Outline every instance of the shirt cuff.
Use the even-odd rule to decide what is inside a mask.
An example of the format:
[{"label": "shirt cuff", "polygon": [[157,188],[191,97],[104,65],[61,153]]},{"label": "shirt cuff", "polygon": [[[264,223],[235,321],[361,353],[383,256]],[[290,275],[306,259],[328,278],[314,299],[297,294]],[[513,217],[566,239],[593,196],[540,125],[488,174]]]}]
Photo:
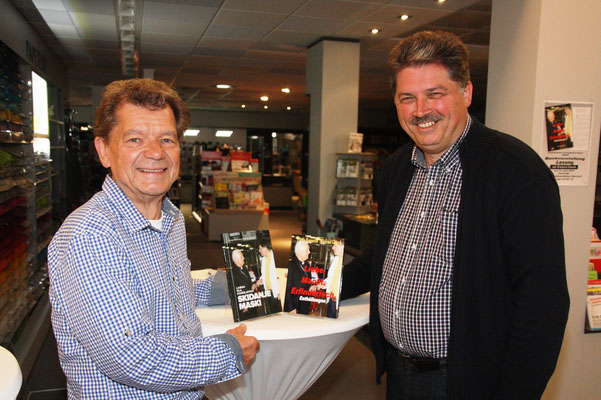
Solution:
[{"label": "shirt cuff", "polygon": [[212,336],[223,341],[230,349],[234,353],[236,368],[241,374],[245,372],[245,369],[243,359],[243,355],[241,347],[237,339],[234,335],[227,333],[223,334],[220,334]]}]

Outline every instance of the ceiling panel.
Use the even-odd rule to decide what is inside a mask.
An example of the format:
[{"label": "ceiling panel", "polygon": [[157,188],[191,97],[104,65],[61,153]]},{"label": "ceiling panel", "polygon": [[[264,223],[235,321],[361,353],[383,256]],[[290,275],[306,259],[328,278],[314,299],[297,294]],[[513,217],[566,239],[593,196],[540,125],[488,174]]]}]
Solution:
[{"label": "ceiling panel", "polygon": [[300,16],[291,16],[282,23],[279,28],[284,30],[307,33],[324,36],[328,36],[345,27],[349,23],[341,20],[339,20]]},{"label": "ceiling panel", "polygon": [[274,28],[285,19],[288,15],[263,12],[255,12],[232,10],[221,10],[216,15],[212,23],[217,26],[222,25],[238,27],[262,28],[270,30]]},{"label": "ceiling panel", "polygon": [[86,13],[72,12],[71,15],[78,28],[79,31],[84,39],[95,40],[104,40],[106,41],[111,40],[118,41],[119,39],[116,29],[115,15],[107,15]]},{"label": "ceiling panel", "polygon": [[226,0],[223,6],[223,9],[248,11],[259,12],[267,12],[285,14],[287,15],[292,13],[307,2],[307,0],[251,0],[253,1],[245,0]]},{"label": "ceiling panel", "polygon": [[[265,92],[271,97],[270,110],[279,109],[290,103],[297,109],[308,108],[309,98],[304,94],[307,47],[324,37],[337,37],[360,41],[360,66],[359,103],[361,107],[391,107],[386,64],[390,50],[409,33],[425,29],[443,29],[455,31],[467,42],[471,55],[473,76],[480,87],[474,101],[483,101],[487,71],[490,18],[492,0],[449,0],[443,4],[427,0],[148,0],[143,0],[136,39],[139,59],[139,75],[145,67],[154,69],[155,77],[173,85],[187,96],[190,107],[219,108],[239,108],[241,103],[247,103],[250,109],[261,110],[263,104],[257,98]],[[85,95],[91,95],[90,84],[103,85],[115,79],[122,79],[115,0],[9,0],[31,24],[69,69],[69,101],[86,102]],[[224,81],[233,84],[235,89],[226,93],[215,90],[213,84]],[[400,22],[398,18],[403,12],[412,16],[407,22]],[[286,96],[279,90],[285,85],[294,91]],[[370,35],[369,30],[375,26],[383,30],[377,35]]]},{"label": "ceiling panel", "polygon": [[371,13],[381,8],[383,4],[366,3],[362,3],[354,1],[336,0],[309,0],[302,8],[297,11],[295,15],[322,18],[346,20],[355,20]]}]

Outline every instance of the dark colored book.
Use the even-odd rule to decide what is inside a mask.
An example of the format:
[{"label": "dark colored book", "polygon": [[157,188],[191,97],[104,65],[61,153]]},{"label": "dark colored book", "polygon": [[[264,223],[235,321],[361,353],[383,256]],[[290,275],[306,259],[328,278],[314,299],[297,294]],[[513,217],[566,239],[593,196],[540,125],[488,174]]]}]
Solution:
[{"label": "dark colored book", "polygon": [[229,294],[235,322],[268,315],[282,311],[279,289],[269,231],[265,230],[244,232],[222,233],[224,255]]},{"label": "dark colored book", "polygon": [[292,235],[292,241],[288,269],[284,311],[291,313],[319,317],[338,318],[339,298],[342,285],[342,273],[344,246],[344,239],[319,237],[306,235]]}]

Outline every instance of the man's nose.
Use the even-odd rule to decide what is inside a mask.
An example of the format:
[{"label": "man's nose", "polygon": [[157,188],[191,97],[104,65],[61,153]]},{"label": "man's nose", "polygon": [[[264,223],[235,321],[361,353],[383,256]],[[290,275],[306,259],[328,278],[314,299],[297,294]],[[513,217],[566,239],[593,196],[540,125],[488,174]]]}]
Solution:
[{"label": "man's nose", "polygon": [[159,159],[163,158],[164,154],[161,144],[159,140],[150,140],[148,142],[144,153],[145,157],[155,159]]},{"label": "man's nose", "polygon": [[416,99],[416,105],[415,114],[416,116],[421,117],[430,113],[431,111],[431,107],[430,107],[428,99],[424,97],[421,97]]}]

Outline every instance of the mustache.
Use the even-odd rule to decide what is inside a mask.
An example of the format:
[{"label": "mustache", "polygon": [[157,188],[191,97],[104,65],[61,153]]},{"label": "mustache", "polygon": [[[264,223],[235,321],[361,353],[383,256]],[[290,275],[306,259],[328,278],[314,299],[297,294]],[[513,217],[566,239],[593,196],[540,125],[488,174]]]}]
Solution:
[{"label": "mustache", "polygon": [[429,122],[437,122],[442,119],[442,117],[437,115],[432,114],[428,114],[421,117],[413,117],[410,122],[415,125],[416,125]]}]

